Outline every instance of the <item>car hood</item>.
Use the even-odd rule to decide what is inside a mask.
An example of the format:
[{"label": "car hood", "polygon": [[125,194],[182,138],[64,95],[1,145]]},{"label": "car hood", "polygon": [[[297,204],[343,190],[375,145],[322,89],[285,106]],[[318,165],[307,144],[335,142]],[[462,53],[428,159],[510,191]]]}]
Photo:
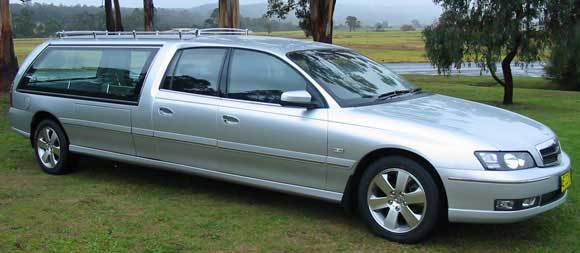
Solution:
[{"label": "car hood", "polygon": [[[433,135],[429,138],[437,138],[438,133],[443,139],[455,136],[468,138],[479,143],[485,143],[487,147],[494,147],[498,150],[528,150],[545,141],[554,137],[554,133],[546,126],[536,121],[516,113],[488,105],[442,95],[434,94],[416,98],[412,98],[394,102],[368,106],[349,108],[349,116],[338,118],[348,121],[344,123],[363,125],[369,127],[386,129],[393,133],[400,133],[408,135],[418,134],[423,135]],[[354,123],[352,119],[357,119]]]}]

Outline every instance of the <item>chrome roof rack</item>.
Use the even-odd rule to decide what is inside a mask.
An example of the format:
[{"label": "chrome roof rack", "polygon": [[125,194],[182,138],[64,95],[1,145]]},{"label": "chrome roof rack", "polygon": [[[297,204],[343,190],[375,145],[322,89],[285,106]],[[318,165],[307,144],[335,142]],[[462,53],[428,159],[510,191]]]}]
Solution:
[{"label": "chrome roof rack", "polygon": [[138,31],[124,31],[120,32],[102,31],[61,31],[56,33],[56,36],[61,39],[72,38],[91,38],[95,39],[102,38],[108,39],[149,38],[174,39],[186,39],[195,38],[200,36],[217,35],[243,35],[248,36],[251,32],[247,29],[225,28],[210,28],[206,29],[186,28],[178,28],[167,31],[156,31],[152,32]]}]

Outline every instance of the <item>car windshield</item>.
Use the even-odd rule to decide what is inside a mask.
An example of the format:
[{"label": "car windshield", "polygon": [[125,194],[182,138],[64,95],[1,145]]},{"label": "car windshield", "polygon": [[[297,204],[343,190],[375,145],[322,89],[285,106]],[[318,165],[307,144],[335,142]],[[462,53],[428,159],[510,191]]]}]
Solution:
[{"label": "car windshield", "polygon": [[305,71],[328,91],[337,101],[342,106],[355,106],[369,104],[386,101],[390,98],[417,90],[417,87],[391,71],[384,66],[369,59],[353,51],[347,50],[326,50],[309,50],[292,52],[288,54],[289,58]]}]

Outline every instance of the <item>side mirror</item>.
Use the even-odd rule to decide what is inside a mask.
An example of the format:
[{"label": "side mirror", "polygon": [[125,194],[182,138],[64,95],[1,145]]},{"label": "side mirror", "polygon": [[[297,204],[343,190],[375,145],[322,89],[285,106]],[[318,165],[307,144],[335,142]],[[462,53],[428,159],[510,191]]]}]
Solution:
[{"label": "side mirror", "polygon": [[304,107],[308,107],[312,106],[312,97],[307,91],[303,90],[298,90],[300,91],[290,91],[284,92],[281,96],[282,105],[299,106]]}]

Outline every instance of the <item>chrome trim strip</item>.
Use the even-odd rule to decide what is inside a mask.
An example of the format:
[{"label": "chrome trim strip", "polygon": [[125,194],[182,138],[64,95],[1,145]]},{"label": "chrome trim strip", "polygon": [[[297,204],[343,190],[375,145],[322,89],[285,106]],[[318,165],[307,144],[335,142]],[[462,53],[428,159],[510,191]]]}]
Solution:
[{"label": "chrome trim strip", "polygon": [[153,131],[153,136],[160,138],[178,141],[186,142],[205,145],[214,146],[218,145],[217,144],[217,140],[215,139],[208,138],[196,136],[180,134],[167,132],[159,131]]},{"label": "chrome trim strip", "polygon": [[547,180],[551,178],[551,176],[544,176],[546,177],[542,177],[533,179],[523,180],[511,181],[491,180],[486,180],[469,178],[449,177],[448,176],[448,180],[453,181],[469,182],[482,183],[504,184],[521,184],[537,182]]},{"label": "chrome trim strip", "polygon": [[90,101],[106,103],[126,105],[134,106],[138,106],[139,101],[133,101],[114,99],[85,96],[80,95],[68,94],[62,92],[54,91],[40,91],[17,87],[16,90],[17,92],[38,95],[50,96],[55,97],[71,99],[86,101]]},{"label": "chrome trim strip", "polygon": [[[228,101],[242,103],[258,105],[270,106],[275,107],[283,107],[281,104],[271,103],[255,101],[239,99],[224,97],[220,98],[224,101]],[[237,108],[234,106],[226,106],[232,108]]]},{"label": "chrome trim strip", "polygon": [[253,145],[237,143],[219,140],[218,143],[218,147],[226,149],[230,149],[239,151],[250,152],[254,153],[274,156],[301,160],[322,163],[326,163],[326,156],[321,155],[317,155],[292,151],[265,147]]},{"label": "chrome trim strip", "polygon": [[357,161],[347,159],[332,157],[327,157],[327,163],[334,165],[342,166],[344,167],[351,168],[356,162]]},{"label": "chrome trim strip", "polygon": [[82,126],[95,128],[99,128],[108,130],[120,132],[131,133],[131,127],[105,123],[89,121],[76,119],[66,118],[59,118],[60,121],[64,124]]},{"label": "chrome trim strip", "polygon": [[139,128],[132,127],[132,133],[135,134],[147,136],[154,136],[154,131],[152,130],[147,129]]},{"label": "chrome trim strip", "polygon": [[157,167],[173,171],[198,175],[247,185],[262,188],[309,197],[312,197],[332,202],[339,203],[342,199],[343,194],[336,192],[301,186],[294,185],[266,180],[253,178],[232,174],[214,171],[162,161],[127,155],[105,151],[74,145],[70,145],[69,149],[73,152],[116,160],[148,167]]},{"label": "chrome trim strip", "polygon": [[21,135],[27,138],[30,138],[30,133],[24,131],[16,128],[15,127],[11,127],[12,130]]},{"label": "chrome trim strip", "polygon": [[[208,99],[212,99],[221,100],[220,96],[214,95],[208,95],[193,93],[179,91],[171,90],[160,87],[159,90],[160,93],[157,94],[159,94],[166,93],[180,95],[187,96],[204,98]],[[161,97],[159,98],[166,100],[175,101],[173,98]],[[190,102],[191,104],[191,101],[187,100],[178,100],[176,101],[186,102]]]}]

